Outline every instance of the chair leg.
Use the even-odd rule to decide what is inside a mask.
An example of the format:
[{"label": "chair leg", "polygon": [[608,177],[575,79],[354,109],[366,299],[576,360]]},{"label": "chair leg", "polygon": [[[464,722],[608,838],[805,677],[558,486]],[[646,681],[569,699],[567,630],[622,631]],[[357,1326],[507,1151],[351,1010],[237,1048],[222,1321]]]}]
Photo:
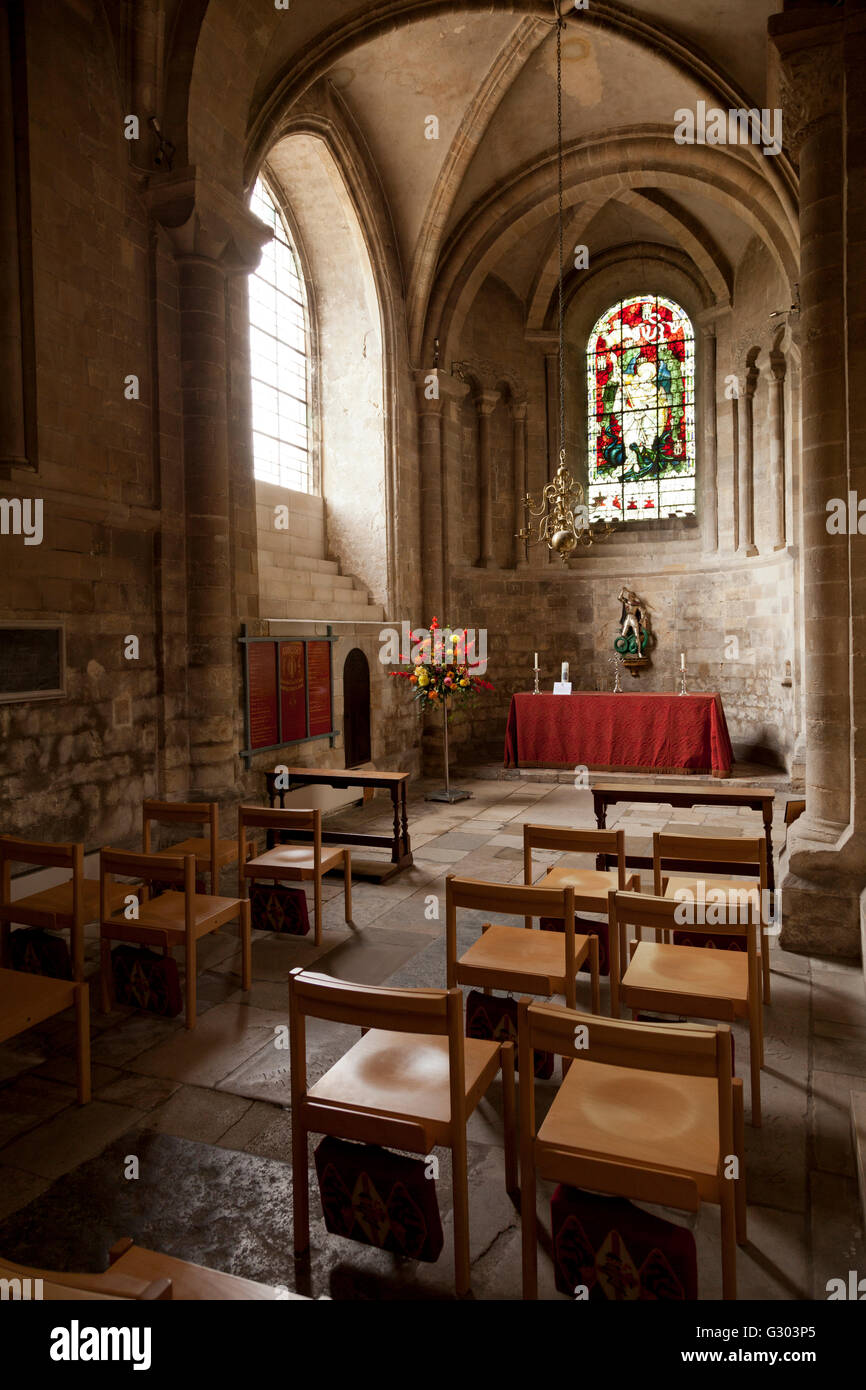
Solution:
[{"label": "chair leg", "polygon": [[101,1008],[104,1013],[110,1013],[113,1005],[113,984],[111,962],[111,940],[103,937],[100,943],[100,974],[101,996]]},{"label": "chair leg", "polygon": [[77,983],[75,990],[77,1081],[78,1102],[82,1106],[91,1100],[90,1030],[89,1001],[89,989],[87,983]]},{"label": "chair leg", "polygon": [[720,1197],[723,1299],[728,1300],[736,1300],[736,1222],[734,1193],[732,1183],[723,1180]]},{"label": "chair leg", "polygon": [[322,882],[320,873],[315,875],[314,882],[314,908],[315,920],[314,939],[317,946],[321,944],[322,928],[321,915],[322,917]]},{"label": "chair leg", "polygon": [[736,1233],[737,1244],[744,1245],[747,1240],[747,1209],[745,1161],[744,1110],[743,1087],[741,1078],[733,1078],[733,1125],[734,1149],[738,1165],[738,1176],[734,1183],[735,1201]]},{"label": "chair leg", "polygon": [[293,1118],[292,1130],[293,1174],[293,1195],[292,1199],[293,1215],[294,1252],[296,1256],[304,1254],[309,1248],[309,1182],[307,1144],[307,1131]]},{"label": "chair leg", "polygon": [[465,1133],[461,1141],[452,1145],[452,1189],[455,1277],[456,1292],[458,1297],[464,1297],[470,1290],[470,1257],[469,1236],[468,1169],[465,1139]]},{"label": "chair leg", "polygon": [[600,995],[599,946],[599,937],[592,933],[589,938],[590,956],[592,1013],[598,1016],[601,1012]]},{"label": "chair leg", "polygon": [[240,919],[242,946],[242,988],[247,992],[251,987],[251,907],[249,899],[241,900]]},{"label": "chair leg", "polygon": [[509,1042],[500,1046],[500,1059],[503,1093],[503,1111],[505,1146],[506,1191],[510,1194],[516,1194],[519,1186],[517,1139],[514,1043]]},{"label": "chair leg", "polygon": [[523,1295],[524,1300],[534,1300],[538,1298],[537,1277],[537,1235],[536,1186],[534,1162],[531,1145],[533,1140],[522,1139],[520,1172],[521,1182],[521,1216]]},{"label": "chair leg", "polygon": [[769,943],[765,935],[762,942],[761,959],[763,983],[763,1000],[765,1004],[770,1005],[771,1000],[770,958],[769,947]]},{"label": "chair leg", "polygon": [[345,919],[348,923],[352,921],[352,893],[351,870],[351,851],[348,849],[344,849],[344,886],[345,908]]},{"label": "chair leg", "polygon": [[750,995],[749,1006],[750,1062],[751,1090],[751,1105],[752,1125],[757,1128],[761,1126],[761,1079],[762,1047],[760,1010],[762,1006],[759,990],[753,990]]},{"label": "chair leg", "polygon": [[196,946],[194,940],[187,945],[185,968],[186,967],[185,985],[186,1009],[185,1026],[187,1030],[195,1029],[196,1023],[197,993],[196,988]]}]

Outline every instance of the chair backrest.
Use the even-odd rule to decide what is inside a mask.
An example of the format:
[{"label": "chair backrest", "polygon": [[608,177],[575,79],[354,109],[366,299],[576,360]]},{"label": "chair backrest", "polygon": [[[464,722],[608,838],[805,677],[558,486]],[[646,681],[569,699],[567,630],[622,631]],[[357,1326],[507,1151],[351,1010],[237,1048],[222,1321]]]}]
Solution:
[{"label": "chair backrest", "polygon": [[262,828],[272,830],[303,832],[312,837],[315,863],[321,858],[321,808],[297,809],[288,810],[270,807],[239,805],[238,812],[239,869],[242,875],[247,856],[247,828]]},{"label": "chair backrest", "polygon": [[451,976],[457,960],[457,912],[459,908],[472,909],[498,915],[523,916],[525,927],[531,927],[531,919],[535,917],[547,917],[562,921],[565,938],[565,969],[567,978],[574,976],[575,939],[574,888],[546,888],[523,885],[493,883],[448,875],[446,879],[446,965]]},{"label": "chair backrest", "polygon": [[583,828],[576,829],[526,824],[524,828],[524,881],[527,885],[533,882],[532,849],[545,849],[572,853],[609,854],[616,855],[619,887],[624,888],[626,880],[625,843],[624,831]]},{"label": "chair backrest", "polygon": [[[521,1130],[522,1142],[533,1142],[536,1134],[533,1074],[533,1049],[552,1052],[576,1062],[590,1062],[631,1069],[716,1079],[718,1088],[720,1178],[726,1155],[733,1153],[733,1109],[730,1029],[725,1025],[673,1025],[629,1022],[584,1014],[560,1005],[538,1002],[524,996],[518,1003],[518,1069],[531,1083],[520,1087]],[[594,1165],[600,1180],[599,1191],[619,1191],[617,1165],[600,1162]],[[604,1186],[606,1166],[611,1184]],[[673,1192],[677,1185],[675,1177],[670,1185]]]},{"label": "chair backrest", "polygon": [[789,826],[795,822],[804,812],[806,807],[806,803],[805,799],[794,799],[787,802],[784,815],[784,825]]},{"label": "chair backrest", "polygon": [[105,847],[100,852],[100,925],[112,925],[111,906],[107,891],[110,876],[141,880],[145,886],[142,897],[146,900],[149,895],[149,886],[155,881],[185,894],[185,923],[187,931],[192,930],[195,908],[196,863],[194,854],[182,856],[157,855],[126,851]]},{"label": "chair backrest", "polygon": [[395,988],[352,983],[296,967],[289,974],[292,1106],[294,1114],[301,1114],[306,1127],[316,1132],[425,1153],[428,1137],[421,1123],[377,1114],[347,1102],[343,1105],[307,1097],[305,1021],[308,1017],[393,1032],[447,1037],[452,1126],[465,1130],[465,1080],[463,1022],[463,995],[461,989]]},{"label": "chair backrest", "polygon": [[653,837],[654,893],[660,896],[662,892],[662,877],[665,869],[680,868],[687,863],[689,874],[697,867],[719,872],[724,865],[724,872],[729,873],[733,867],[736,872],[754,877],[757,871],[762,891],[767,887],[767,853],[765,837],[703,837],[691,835],[678,835],[656,832]]},{"label": "chair backrest", "polygon": [[113,1272],[110,1268],[103,1273],[97,1274],[42,1270],[0,1259],[0,1278],[10,1281],[39,1281],[53,1291],[54,1299],[62,1298],[61,1289],[69,1297],[75,1296],[69,1291],[74,1291],[93,1299],[171,1300],[172,1296],[172,1281],[168,1278],[147,1280]]},{"label": "chair backrest", "polygon": [[72,875],[73,893],[73,923],[76,928],[83,927],[84,910],[83,893],[84,869],[84,845],[74,843],[62,844],[34,841],[8,835],[0,835],[0,921],[13,921],[25,925],[41,927],[54,925],[51,915],[21,906],[14,907],[11,895],[11,865],[16,862],[36,867],[69,869]]}]

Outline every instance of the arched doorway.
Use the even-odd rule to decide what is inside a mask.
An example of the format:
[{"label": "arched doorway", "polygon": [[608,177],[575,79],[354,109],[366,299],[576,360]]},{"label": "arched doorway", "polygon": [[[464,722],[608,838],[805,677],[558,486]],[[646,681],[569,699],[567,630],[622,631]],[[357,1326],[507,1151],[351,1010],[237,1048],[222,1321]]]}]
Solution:
[{"label": "arched doorway", "polygon": [[370,672],[367,658],[362,650],[355,648],[347,656],[343,670],[343,726],[345,766],[351,768],[369,762],[371,758],[370,697]]}]

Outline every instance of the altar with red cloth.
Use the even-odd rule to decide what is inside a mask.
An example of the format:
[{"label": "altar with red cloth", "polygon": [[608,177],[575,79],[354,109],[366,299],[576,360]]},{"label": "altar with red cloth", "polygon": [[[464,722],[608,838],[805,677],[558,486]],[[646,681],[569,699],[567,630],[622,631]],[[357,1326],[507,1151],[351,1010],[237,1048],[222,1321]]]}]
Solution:
[{"label": "altar with red cloth", "polygon": [[574,768],[580,766],[599,771],[621,770],[642,773],[699,773],[728,777],[734,757],[720,695],[712,693],[689,694],[578,692],[567,695],[520,693],[512,696],[506,731],[505,766],[528,768]]}]

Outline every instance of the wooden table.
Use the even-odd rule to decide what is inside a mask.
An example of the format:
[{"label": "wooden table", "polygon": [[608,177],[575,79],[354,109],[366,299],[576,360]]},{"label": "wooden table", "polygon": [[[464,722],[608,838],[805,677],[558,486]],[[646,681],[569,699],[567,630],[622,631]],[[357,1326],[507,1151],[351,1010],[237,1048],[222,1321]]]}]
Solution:
[{"label": "wooden table", "polygon": [[6,969],[0,969],[0,1043],[35,1026],[46,1019],[71,1007],[75,1007],[77,1032],[76,1051],[78,1078],[78,1102],[83,1105],[91,1099],[89,994],[87,984]]},{"label": "wooden table", "polygon": [[[375,860],[352,860],[352,874],[384,882],[401,870],[413,864],[407,817],[407,795],[408,773],[372,770],[316,769],[293,767],[280,775],[289,777],[289,787],[277,789],[276,785],[277,773],[266,773],[268,795],[271,806],[284,808],[284,797],[301,785],[326,785],[337,789],[358,788],[388,789],[393,807],[393,834],[389,836],[353,831],[322,830],[322,839],[325,843],[386,847],[391,849],[391,863],[387,865]],[[292,840],[308,841],[313,839],[312,831],[292,831]]]},{"label": "wooden table", "polygon": [[[607,806],[622,802],[644,802],[688,808],[701,805],[746,807],[761,812],[767,848],[768,890],[772,893],[775,889],[772,838],[773,809],[775,793],[772,789],[748,787],[669,787],[663,784],[640,781],[629,784],[602,781],[591,787],[597,824],[600,829],[606,828]],[[629,855],[626,860],[628,867],[653,868],[653,857]],[[694,865],[687,861],[670,860],[665,862],[669,871],[691,871]],[[720,863],[713,867],[719,873],[735,873],[743,867],[736,864]],[[607,862],[613,856],[599,855],[597,867],[610,867]]]}]

